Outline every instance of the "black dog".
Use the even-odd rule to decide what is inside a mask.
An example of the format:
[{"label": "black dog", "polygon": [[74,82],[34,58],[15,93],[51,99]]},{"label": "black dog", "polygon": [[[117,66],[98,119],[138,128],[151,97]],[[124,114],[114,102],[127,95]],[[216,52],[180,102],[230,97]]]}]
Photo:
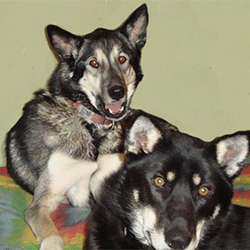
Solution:
[{"label": "black dog", "polygon": [[96,202],[93,212],[90,218],[88,239],[85,248],[90,249],[154,249],[158,250],[177,249],[250,249],[250,209],[230,204],[233,191],[232,180],[240,174],[249,153],[249,147],[250,131],[243,131],[217,138],[210,142],[206,142],[175,130],[165,128],[164,123],[160,123],[145,115],[139,117],[130,129],[125,143],[128,152],[127,161],[121,170],[107,179],[100,197]]}]

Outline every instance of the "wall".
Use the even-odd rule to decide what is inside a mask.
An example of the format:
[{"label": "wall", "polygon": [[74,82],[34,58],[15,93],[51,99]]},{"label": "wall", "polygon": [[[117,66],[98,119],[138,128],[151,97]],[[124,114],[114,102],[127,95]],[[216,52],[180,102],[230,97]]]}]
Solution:
[{"label": "wall", "polygon": [[[148,31],[148,39],[142,55],[142,65],[144,73],[144,78],[138,88],[131,105],[135,108],[140,108],[166,119],[177,126],[184,132],[200,137],[205,140],[211,140],[216,136],[244,129],[250,129],[250,116],[248,110],[250,99],[249,81],[250,77],[250,1],[158,1],[146,1],[149,10],[150,20]],[[44,33],[44,28],[50,23],[58,25],[76,34],[85,34],[92,31],[98,27],[115,28],[123,22],[128,15],[145,1],[55,1],[0,1],[0,74],[1,78],[0,91],[0,143],[4,141],[6,132],[11,128],[20,116],[22,107],[31,97],[33,92],[39,88],[43,87],[56,64],[56,60],[49,48]],[[5,163],[3,157],[0,162]]]}]

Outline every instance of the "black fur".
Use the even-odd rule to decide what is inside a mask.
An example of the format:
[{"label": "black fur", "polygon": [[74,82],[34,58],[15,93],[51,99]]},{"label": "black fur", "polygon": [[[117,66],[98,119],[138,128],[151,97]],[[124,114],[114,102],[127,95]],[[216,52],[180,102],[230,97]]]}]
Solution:
[{"label": "black fur", "polygon": [[[153,152],[146,154],[142,152],[137,155],[129,152],[126,164],[119,172],[107,179],[99,200],[97,200],[90,218],[88,238],[85,249],[153,249],[159,250],[164,249],[187,249],[191,250],[212,249],[249,249],[250,243],[250,209],[231,204],[233,189],[232,181],[240,172],[244,166],[246,158],[249,153],[249,147],[250,131],[240,132],[215,139],[211,142],[206,142],[172,129],[162,130],[162,137],[154,146]],[[133,224],[136,220],[135,212],[149,207],[156,213],[155,230],[163,231],[163,242],[153,242],[153,236],[152,229],[141,233],[138,239],[138,233],[141,229],[133,230]],[[221,163],[225,159],[231,162],[239,160],[232,174],[227,165]],[[158,176],[166,183],[158,188],[153,182]],[[204,197],[199,194],[200,189],[206,187],[210,192]],[[203,222],[201,235],[197,236],[197,223]],[[220,142],[225,143],[227,151],[223,153]],[[161,126],[157,122],[153,121],[154,125],[160,130]],[[134,190],[138,190],[138,198],[134,198]],[[238,157],[244,149],[246,153],[242,157]],[[196,239],[198,243],[191,243]],[[140,221],[140,226],[145,222]],[[238,153],[238,149],[243,150]],[[243,142],[244,146],[239,145]]]}]

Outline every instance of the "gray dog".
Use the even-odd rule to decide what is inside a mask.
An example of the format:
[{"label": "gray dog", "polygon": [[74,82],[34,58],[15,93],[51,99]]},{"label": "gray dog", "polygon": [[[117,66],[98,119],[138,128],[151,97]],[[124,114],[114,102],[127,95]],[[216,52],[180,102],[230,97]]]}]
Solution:
[{"label": "gray dog", "polygon": [[20,186],[34,195],[33,203],[26,210],[26,219],[41,245],[40,250],[63,250],[63,242],[55,226],[50,218],[50,213],[57,208],[61,202],[68,202],[75,206],[83,206],[88,203],[90,178],[94,176],[95,181],[91,187],[93,193],[98,195],[99,187],[104,176],[119,168],[123,159],[121,152],[123,130],[120,121],[127,116],[132,96],[143,75],[140,67],[141,50],[145,44],[148,19],[147,6],[144,4],[134,11],[130,16],[121,26],[114,30],[109,30],[100,28],[91,33],[84,36],[76,36],[54,25],[48,25],[47,34],[52,48],[59,59],[59,63],[48,83],[48,87],[35,93],[34,98],[23,107],[23,115],[8,133],[6,143],[7,166],[14,179]]}]

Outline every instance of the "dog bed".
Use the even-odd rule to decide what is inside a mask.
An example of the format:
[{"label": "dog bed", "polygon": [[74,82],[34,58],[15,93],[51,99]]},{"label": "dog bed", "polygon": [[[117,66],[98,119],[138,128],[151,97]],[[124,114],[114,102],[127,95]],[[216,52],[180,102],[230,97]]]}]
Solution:
[{"label": "dog bed", "polygon": [[[24,219],[24,213],[26,206],[32,201],[32,196],[20,188],[11,178],[8,174],[7,169],[4,167],[0,169],[0,250],[19,250],[23,249],[28,250],[38,250],[39,247],[33,234]],[[90,212],[89,208],[76,208],[62,203],[60,206],[51,216],[54,222],[65,242],[65,249],[75,250],[79,250],[83,248],[84,241],[86,237],[87,227],[88,223],[87,218]],[[242,206],[250,206],[250,165],[247,165],[243,171],[240,177],[237,178],[234,183],[235,189],[233,203]]]}]

